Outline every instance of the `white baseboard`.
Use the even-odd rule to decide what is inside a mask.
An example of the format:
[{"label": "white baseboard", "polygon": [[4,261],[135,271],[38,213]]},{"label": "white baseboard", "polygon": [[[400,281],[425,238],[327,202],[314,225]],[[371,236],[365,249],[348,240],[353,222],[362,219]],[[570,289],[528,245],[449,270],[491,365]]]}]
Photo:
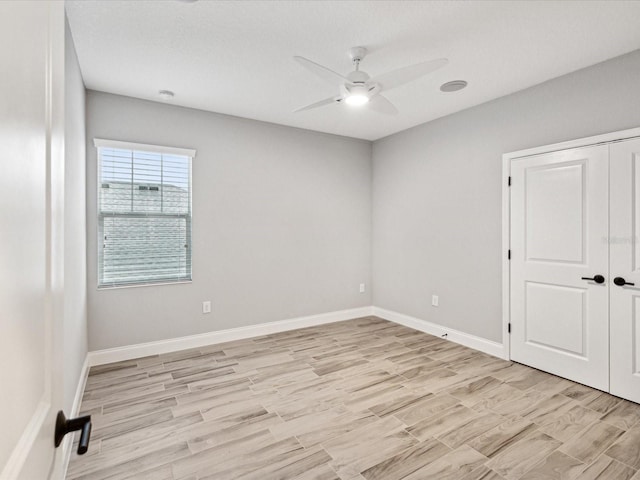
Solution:
[{"label": "white baseboard", "polygon": [[[89,354],[87,354],[83,363],[71,410],[68,415],[68,418],[73,418],[79,416],[81,403],[87,381],[89,369]],[[73,445],[73,440],[75,435],[66,435],[63,441],[62,447],[63,451],[62,456],[62,479],[66,478],[67,471],[71,456]]]},{"label": "white baseboard", "polygon": [[465,333],[457,330],[451,329],[423,320],[396,312],[377,307],[373,307],[373,315],[432,335],[442,337],[442,335],[447,334],[446,340],[448,340],[500,358],[505,358],[505,350],[503,344]]},{"label": "white baseboard", "polygon": [[370,306],[302,317],[212,332],[120,347],[89,352],[87,357],[88,367],[171,352],[260,336],[275,333],[342,321],[372,315],[436,336],[448,335],[446,339],[500,358],[505,358],[505,350],[502,344],[403,314],[377,307]]},{"label": "white baseboard", "polygon": [[186,349],[202,347],[208,345],[244,339],[275,333],[342,321],[372,315],[373,307],[364,307],[302,317],[212,332],[120,347],[89,352],[88,356],[89,366],[99,365],[177,351]]}]

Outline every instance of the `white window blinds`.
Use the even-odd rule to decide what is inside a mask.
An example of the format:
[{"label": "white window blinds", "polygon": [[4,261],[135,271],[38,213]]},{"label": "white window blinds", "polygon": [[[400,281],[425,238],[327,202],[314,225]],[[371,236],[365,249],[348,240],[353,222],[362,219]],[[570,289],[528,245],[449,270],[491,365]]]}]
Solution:
[{"label": "white window blinds", "polygon": [[191,163],[194,151],[100,140],[96,140],[99,161],[98,176],[98,224],[99,228],[98,269],[98,286],[103,287],[155,283],[191,281]]}]

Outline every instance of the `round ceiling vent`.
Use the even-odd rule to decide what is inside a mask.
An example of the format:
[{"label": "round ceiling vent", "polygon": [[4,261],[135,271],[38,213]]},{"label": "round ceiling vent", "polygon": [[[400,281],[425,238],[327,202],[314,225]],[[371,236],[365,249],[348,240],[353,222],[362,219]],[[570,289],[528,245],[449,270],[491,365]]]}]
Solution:
[{"label": "round ceiling vent", "polygon": [[466,81],[462,80],[455,80],[443,84],[442,86],[441,84],[440,90],[444,92],[455,92],[464,89],[468,84]]},{"label": "round ceiling vent", "polygon": [[165,100],[169,100],[173,98],[174,97],[174,93],[172,91],[168,90],[160,90],[158,93],[161,98]]}]

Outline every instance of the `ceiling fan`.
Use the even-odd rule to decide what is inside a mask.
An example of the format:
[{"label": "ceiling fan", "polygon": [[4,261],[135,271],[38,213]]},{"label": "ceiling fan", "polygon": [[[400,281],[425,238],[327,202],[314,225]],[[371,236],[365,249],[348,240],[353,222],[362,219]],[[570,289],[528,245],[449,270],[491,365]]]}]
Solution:
[{"label": "ceiling fan", "polygon": [[446,65],[449,61],[444,58],[419,63],[394,70],[372,78],[365,72],[360,70],[360,63],[367,54],[367,49],[363,47],[354,47],[349,50],[348,54],[354,66],[354,70],[345,76],[301,56],[294,56],[295,61],[321,78],[339,86],[339,94],[295,110],[295,113],[335,103],[345,103],[352,106],[361,106],[367,104],[369,108],[381,113],[394,115],[398,113],[397,108],[385,97],[381,93],[403,85],[428,74]]}]

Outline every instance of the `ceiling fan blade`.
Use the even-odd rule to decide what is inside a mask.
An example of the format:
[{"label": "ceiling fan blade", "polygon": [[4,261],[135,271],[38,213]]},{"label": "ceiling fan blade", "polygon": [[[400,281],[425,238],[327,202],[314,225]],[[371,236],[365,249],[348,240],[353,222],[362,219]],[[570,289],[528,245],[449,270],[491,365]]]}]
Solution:
[{"label": "ceiling fan blade", "polygon": [[314,62],[304,57],[298,56],[293,56],[294,60],[307,69],[319,77],[335,85],[336,83],[349,82],[347,78],[328,68]]},{"label": "ceiling fan blade", "polygon": [[449,61],[445,58],[444,58],[434,60],[420,63],[394,70],[371,79],[370,83],[379,83],[385,91],[387,91],[410,82],[428,74],[445,66]]},{"label": "ceiling fan blade", "polygon": [[398,114],[398,110],[387,98],[382,95],[378,94],[371,99],[368,104],[368,107],[373,110],[380,113],[390,115],[394,115]]},{"label": "ceiling fan blade", "polygon": [[339,97],[334,96],[311,104],[298,109],[293,112],[294,113],[295,113],[316,108],[336,102],[337,102]]}]

